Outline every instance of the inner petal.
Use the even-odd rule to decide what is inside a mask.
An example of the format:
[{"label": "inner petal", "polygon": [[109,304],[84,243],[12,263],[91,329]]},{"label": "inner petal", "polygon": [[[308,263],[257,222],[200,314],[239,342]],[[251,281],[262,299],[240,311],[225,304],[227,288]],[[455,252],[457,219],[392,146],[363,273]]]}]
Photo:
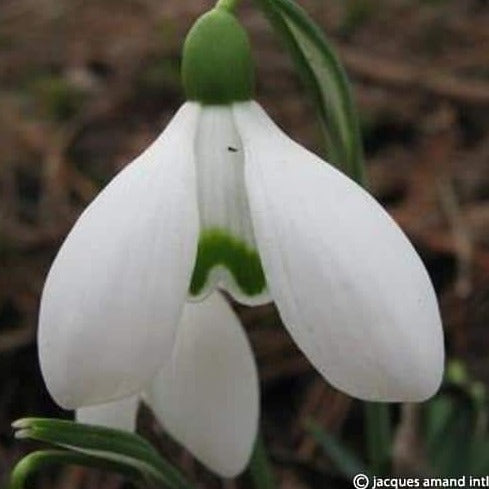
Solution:
[{"label": "inner petal", "polygon": [[244,153],[242,143],[236,129],[231,108],[226,106],[207,106],[202,109],[196,136],[196,157],[198,196],[201,228],[196,263],[190,287],[190,295],[192,300],[200,300],[216,288],[226,289],[238,302],[253,305],[265,303],[270,301],[252,226],[244,179]]}]

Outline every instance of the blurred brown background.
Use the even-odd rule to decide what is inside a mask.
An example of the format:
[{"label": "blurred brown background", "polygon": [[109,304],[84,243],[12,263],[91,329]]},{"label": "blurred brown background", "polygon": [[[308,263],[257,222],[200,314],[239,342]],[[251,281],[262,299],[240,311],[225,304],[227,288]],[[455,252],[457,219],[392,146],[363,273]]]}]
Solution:
[{"label": "blurred brown background", "polygon": [[[51,259],[79,213],[93,198],[101,187],[157,135],[183,100],[179,79],[180,48],[185,34],[197,16],[213,4],[202,0],[0,0],[0,485],[14,462],[32,446],[12,440],[10,422],[17,417],[62,415],[46,394],[37,367],[35,336],[39,296]],[[489,384],[489,2],[482,0],[300,0],[300,4],[321,24],[337,49],[352,80],[360,112],[372,191],[411,237],[429,269],[440,298],[450,357],[462,359],[473,377]],[[258,357],[263,389],[263,429],[282,488],[352,487],[331,475],[329,460],[303,428],[303,420],[311,417],[332,433],[340,433],[361,448],[361,404],[331,390],[317,375],[286,335],[272,306],[255,309],[240,309]],[[249,0],[243,0],[239,15],[250,30],[258,71],[258,98],[278,123],[303,144],[318,152],[322,151],[313,108],[307,102],[291,63],[260,13]],[[122,488],[120,478],[74,468],[40,477],[37,488]],[[140,427],[203,487],[220,487],[222,483],[203,471],[169,440],[156,440],[160,432],[147,412],[142,412]],[[237,483],[224,483],[225,487],[250,487],[246,476]],[[393,410],[394,420],[403,416]]]}]

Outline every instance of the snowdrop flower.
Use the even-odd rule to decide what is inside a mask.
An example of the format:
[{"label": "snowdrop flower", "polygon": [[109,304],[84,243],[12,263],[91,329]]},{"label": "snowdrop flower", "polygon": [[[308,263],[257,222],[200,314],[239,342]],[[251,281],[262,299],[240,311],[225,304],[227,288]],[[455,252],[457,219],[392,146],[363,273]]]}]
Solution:
[{"label": "snowdrop flower", "polygon": [[312,364],[333,386],[359,399],[385,401],[421,401],[434,394],[440,384],[444,355],[441,323],[435,293],[423,264],[403,232],[371,196],[343,174],[290,139],[272,121],[253,99],[253,74],[248,38],[233,15],[221,7],[204,15],[191,30],[184,47],[183,78],[187,100],[157,140],[110,182],[80,217],[58,253],[47,278],[41,302],[39,337],[40,362],[47,386],[54,399],[65,408],[78,410],[78,420],[133,429],[138,400],[143,397],[169,432],[207,466],[223,476],[234,476],[246,466],[257,430],[259,397],[257,374],[250,347],[234,313],[217,290],[225,290],[238,302],[252,306],[275,301],[286,329]]}]

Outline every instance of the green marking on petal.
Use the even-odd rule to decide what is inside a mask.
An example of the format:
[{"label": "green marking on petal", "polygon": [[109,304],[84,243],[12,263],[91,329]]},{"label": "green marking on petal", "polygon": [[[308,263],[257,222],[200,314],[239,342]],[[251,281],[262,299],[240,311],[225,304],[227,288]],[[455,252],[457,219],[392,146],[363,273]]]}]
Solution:
[{"label": "green marking on petal", "polygon": [[197,258],[190,286],[191,295],[198,295],[205,287],[210,271],[216,266],[223,266],[230,272],[239,288],[245,295],[254,296],[263,292],[266,286],[266,282],[258,253],[242,241],[229,235],[226,231],[218,229],[210,229],[201,233],[198,246]]}]

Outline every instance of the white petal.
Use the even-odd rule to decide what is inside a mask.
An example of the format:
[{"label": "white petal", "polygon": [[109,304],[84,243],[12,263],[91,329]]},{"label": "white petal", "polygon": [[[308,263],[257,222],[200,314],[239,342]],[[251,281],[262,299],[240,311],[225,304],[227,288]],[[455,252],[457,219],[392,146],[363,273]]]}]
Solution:
[{"label": "white petal", "polygon": [[193,147],[193,141],[199,110],[197,104],[186,104],[180,110],[160,137],[139,157],[115,177],[80,217],[56,257],[45,284],[40,310],[39,352],[42,371],[51,395],[64,408],[73,408],[116,400],[139,392],[170,354],[174,343],[175,331],[187,293],[195,258],[198,232],[198,218]]},{"label": "white petal", "polygon": [[95,425],[103,426],[116,429],[129,431],[131,432],[135,431],[137,410],[139,402],[139,396],[132,396],[132,397],[109,403],[81,408],[76,411],[76,420],[81,423]]},{"label": "white petal", "polygon": [[198,257],[191,291],[193,300],[199,302],[218,287],[228,291],[238,302],[250,305],[264,304],[270,301],[256,249],[244,179],[244,157],[242,145],[235,126],[231,106],[206,106],[202,109],[196,135],[196,147],[198,194],[201,228]]},{"label": "white petal", "polygon": [[400,401],[416,401],[425,399],[436,391],[441,380],[444,356],[442,329],[436,297],[426,270],[413,247],[397,225],[370,195],[341,173],[285,136],[255,102],[235,104],[235,116],[245,149],[245,174],[254,228],[270,292],[291,335],[313,364],[334,386],[356,397],[367,400]]},{"label": "white petal", "polygon": [[201,110],[196,136],[196,148],[199,209],[201,217],[201,224],[203,229],[218,229],[227,231],[230,235],[241,240],[250,247],[255,248],[255,244],[244,181],[244,158],[242,145],[236,130],[231,107],[227,106],[206,106]]},{"label": "white petal", "polygon": [[214,293],[201,304],[188,304],[184,309],[183,318],[178,330],[176,346],[171,362],[155,378],[147,395],[148,402],[163,425],[174,438],[181,443],[199,460],[215,472],[225,477],[233,477],[244,469],[250,456],[257,430],[259,401],[258,381],[256,369],[250,346],[238,320],[219,293]]}]

